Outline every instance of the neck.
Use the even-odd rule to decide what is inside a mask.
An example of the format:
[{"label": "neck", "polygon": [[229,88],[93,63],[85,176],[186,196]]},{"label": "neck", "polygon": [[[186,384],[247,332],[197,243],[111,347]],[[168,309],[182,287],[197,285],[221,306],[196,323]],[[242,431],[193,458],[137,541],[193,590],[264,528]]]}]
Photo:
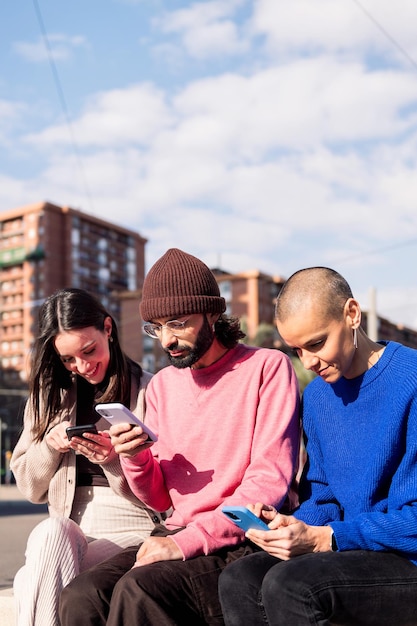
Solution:
[{"label": "neck", "polygon": [[355,377],[358,376],[373,367],[379,360],[385,348],[386,347],[370,339],[363,331],[358,331],[358,346],[355,357],[355,371],[356,369]]},{"label": "neck", "polygon": [[191,366],[191,369],[199,369],[207,367],[213,364],[219,360],[227,353],[229,349],[224,346],[215,338],[210,347],[204,355],[196,363]]}]

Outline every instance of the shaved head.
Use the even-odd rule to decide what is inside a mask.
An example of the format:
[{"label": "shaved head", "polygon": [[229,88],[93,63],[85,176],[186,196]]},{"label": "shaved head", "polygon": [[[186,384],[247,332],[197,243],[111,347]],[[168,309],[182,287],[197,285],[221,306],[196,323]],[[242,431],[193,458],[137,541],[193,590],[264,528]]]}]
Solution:
[{"label": "shaved head", "polygon": [[330,268],[322,267],[313,267],[296,271],[284,284],[277,299],[275,314],[277,321],[284,322],[292,316],[309,310],[313,305],[327,319],[338,319],[342,317],[345,303],[348,299],[353,297],[351,289],[345,279],[338,273]]}]

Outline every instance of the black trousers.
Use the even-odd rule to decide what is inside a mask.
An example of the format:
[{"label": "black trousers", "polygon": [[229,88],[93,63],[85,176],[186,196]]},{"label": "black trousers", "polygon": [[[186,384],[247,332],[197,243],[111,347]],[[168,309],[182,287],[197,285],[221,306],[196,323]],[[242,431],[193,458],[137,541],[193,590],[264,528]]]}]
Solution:
[{"label": "black trousers", "polygon": [[329,626],[417,626],[417,567],[406,558],[392,553],[355,550],[357,551],[310,553],[282,561],[264,552],[259,552],[233,563],[222,572],[219,582],[220,598],[222,603],[225,625],[230,626]]},{"label": "black trousers", "polygon": [[[201,626],[207,625],[220,626],[224,625],[218,594],[218,579],[221,572],[227,564],[243,556],[258,550],[249,543],[239,545],[223,549],[211,555],[198,557],[184,561],[163,561],[132,569],[139,545],[126,549],[114,557],[95,566],[77,576],[62,592],[60,600],[60,616],[61,626],[125,626],[129,625],[142,626]],[[152,532],[153,536],[165,536],[171,534],[165,527],[159,526]]]}]

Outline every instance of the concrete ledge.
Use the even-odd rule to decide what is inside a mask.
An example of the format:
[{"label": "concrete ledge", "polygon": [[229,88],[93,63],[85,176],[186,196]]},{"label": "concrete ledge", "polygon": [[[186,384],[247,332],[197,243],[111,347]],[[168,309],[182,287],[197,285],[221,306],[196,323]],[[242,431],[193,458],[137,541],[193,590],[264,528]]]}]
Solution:
[{"label": "concrete ledge", "polygon": [[0,590],[0,620],[1,626],[16,626],[17,620],[15,602],[12,588],[8,588],[6,589]]}]

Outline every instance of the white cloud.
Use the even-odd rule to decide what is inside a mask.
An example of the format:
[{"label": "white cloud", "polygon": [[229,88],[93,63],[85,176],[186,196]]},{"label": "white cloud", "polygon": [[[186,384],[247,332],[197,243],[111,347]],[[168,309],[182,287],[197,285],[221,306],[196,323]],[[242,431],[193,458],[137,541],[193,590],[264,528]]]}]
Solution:
[{"label": "white cloud", "polygon": [[[320,57],[258,72],[249,78],[230,74],[191,83],[172,99],[151,85],[138,85],[101,94],[92,99],[74,126],[80,145],[89,147],[91,153],[83,157],[84,167],[95,196],[102,206],[103,196],[133,198],[141,216],[151,219],[154,213],[172,212],[172,207],[182,207],[185,215],[207,205],[214,212],[239,220],[241,232],[253,234],[263,227],[267,233],[277,232],[270,244],[261,244],[271,250],[284,232],[286,236],[307,233],[316,228],[348,244],[360,242],[363,228],[382,238],[395,229],[400,237],[415,222],[413,200],[415,193],[413,147],[417,138],[409,120],[401,118],[399,111],[414,98],[413,78],[403,73],[367,72],[357,63],[338,62]],[[30,138],[33,143],[46,143],[49,147],[67,142],[67,127],[52,127]],[[48,178],[63,185],[68,177],[67,158],[47,173]],[[395,136],[398,147],[395,152],[379,145],[386,139]],[[365,155],[356,147],[356,142],[368,144]],[[342,244],[335,257],[347,256]],[[407,139],[397,136],[409,129]],[[399,184],[403,190],[400,196],[396,194]],[[385,219],[375,220],[376,212]]]},{"label": "white cloud", "polygon": [[399,46],[412,56],[417,52],[417,46],[414,26],[417,20],[417,4],[412,0],[402,0],[401,4],[376,0],[361,0],[361,2],[334,2],[334,0],[290,0],[255,0],[254,5],[253,33],[265,35],[271,54],[282,54],[285,58],[290,54],[344,53],[356,56],[372,51],[404,62],[404,56],[398,48]]},{"label": "white cloud", "polygon": [[[71,36],[60,33],[56,33],[48,35],[48,40],[51,54],[54,60],[58,60],[62,61],[71,58],[75,49],[86,45],[86,39],[82,36]],[[14,51],[25,60],[34,63],[38,63],[47,61],[49,56],[49,50],[44,40],[40,38],[37,42],[33,43],[20,41],[14,43],[13,46]]]},{"label": "white cloud", "polygon": [[402,108],[415,103],[415,76],[385,71],[369,73],[357,63],[338,62],[327,58],[298,60],[283,67],[275,67],[256,73],[251,77],[227,75],[193,83],[176,98],[176,107],[188,120],[197,118],[210,124],[220,124],[223,138],[221,150],[230,142],[240,158],[259,158],[270,150],[283,149],[310,149],[322,141],[333,143],[344,141],[353,142],[384,138],[406,130],[414,120],[409,121],[400,115]]},{"label": "white cloud", "polygon": [[[143,84],[121,89],[117,89],[98,94],[89,99],[84,112],[80,115],[79,119],[72,122],[74,133],[80,146],[101,146],[139,144],[150,142],[157,131],[169,125],[171,121],[164,94],[151,84]],[[49,145],[54,144],[67,144],[69,139],[69,128],[65,125],[50,127],[39,133],[27,136],[26,140],[32,143]]]},{"label": "white cloud", "polygon": [[206,2],[195,2],[189,7],[169,12],[154,22],[163,33],[178,35],[184,48],[190,56],[200,59],[216,58],[225,55],[237,55],[248,50],[249,42],[242,37],[239,31],[239,25],[232,19],[237,9],[244,5],[246,0],[214,0]]}]

